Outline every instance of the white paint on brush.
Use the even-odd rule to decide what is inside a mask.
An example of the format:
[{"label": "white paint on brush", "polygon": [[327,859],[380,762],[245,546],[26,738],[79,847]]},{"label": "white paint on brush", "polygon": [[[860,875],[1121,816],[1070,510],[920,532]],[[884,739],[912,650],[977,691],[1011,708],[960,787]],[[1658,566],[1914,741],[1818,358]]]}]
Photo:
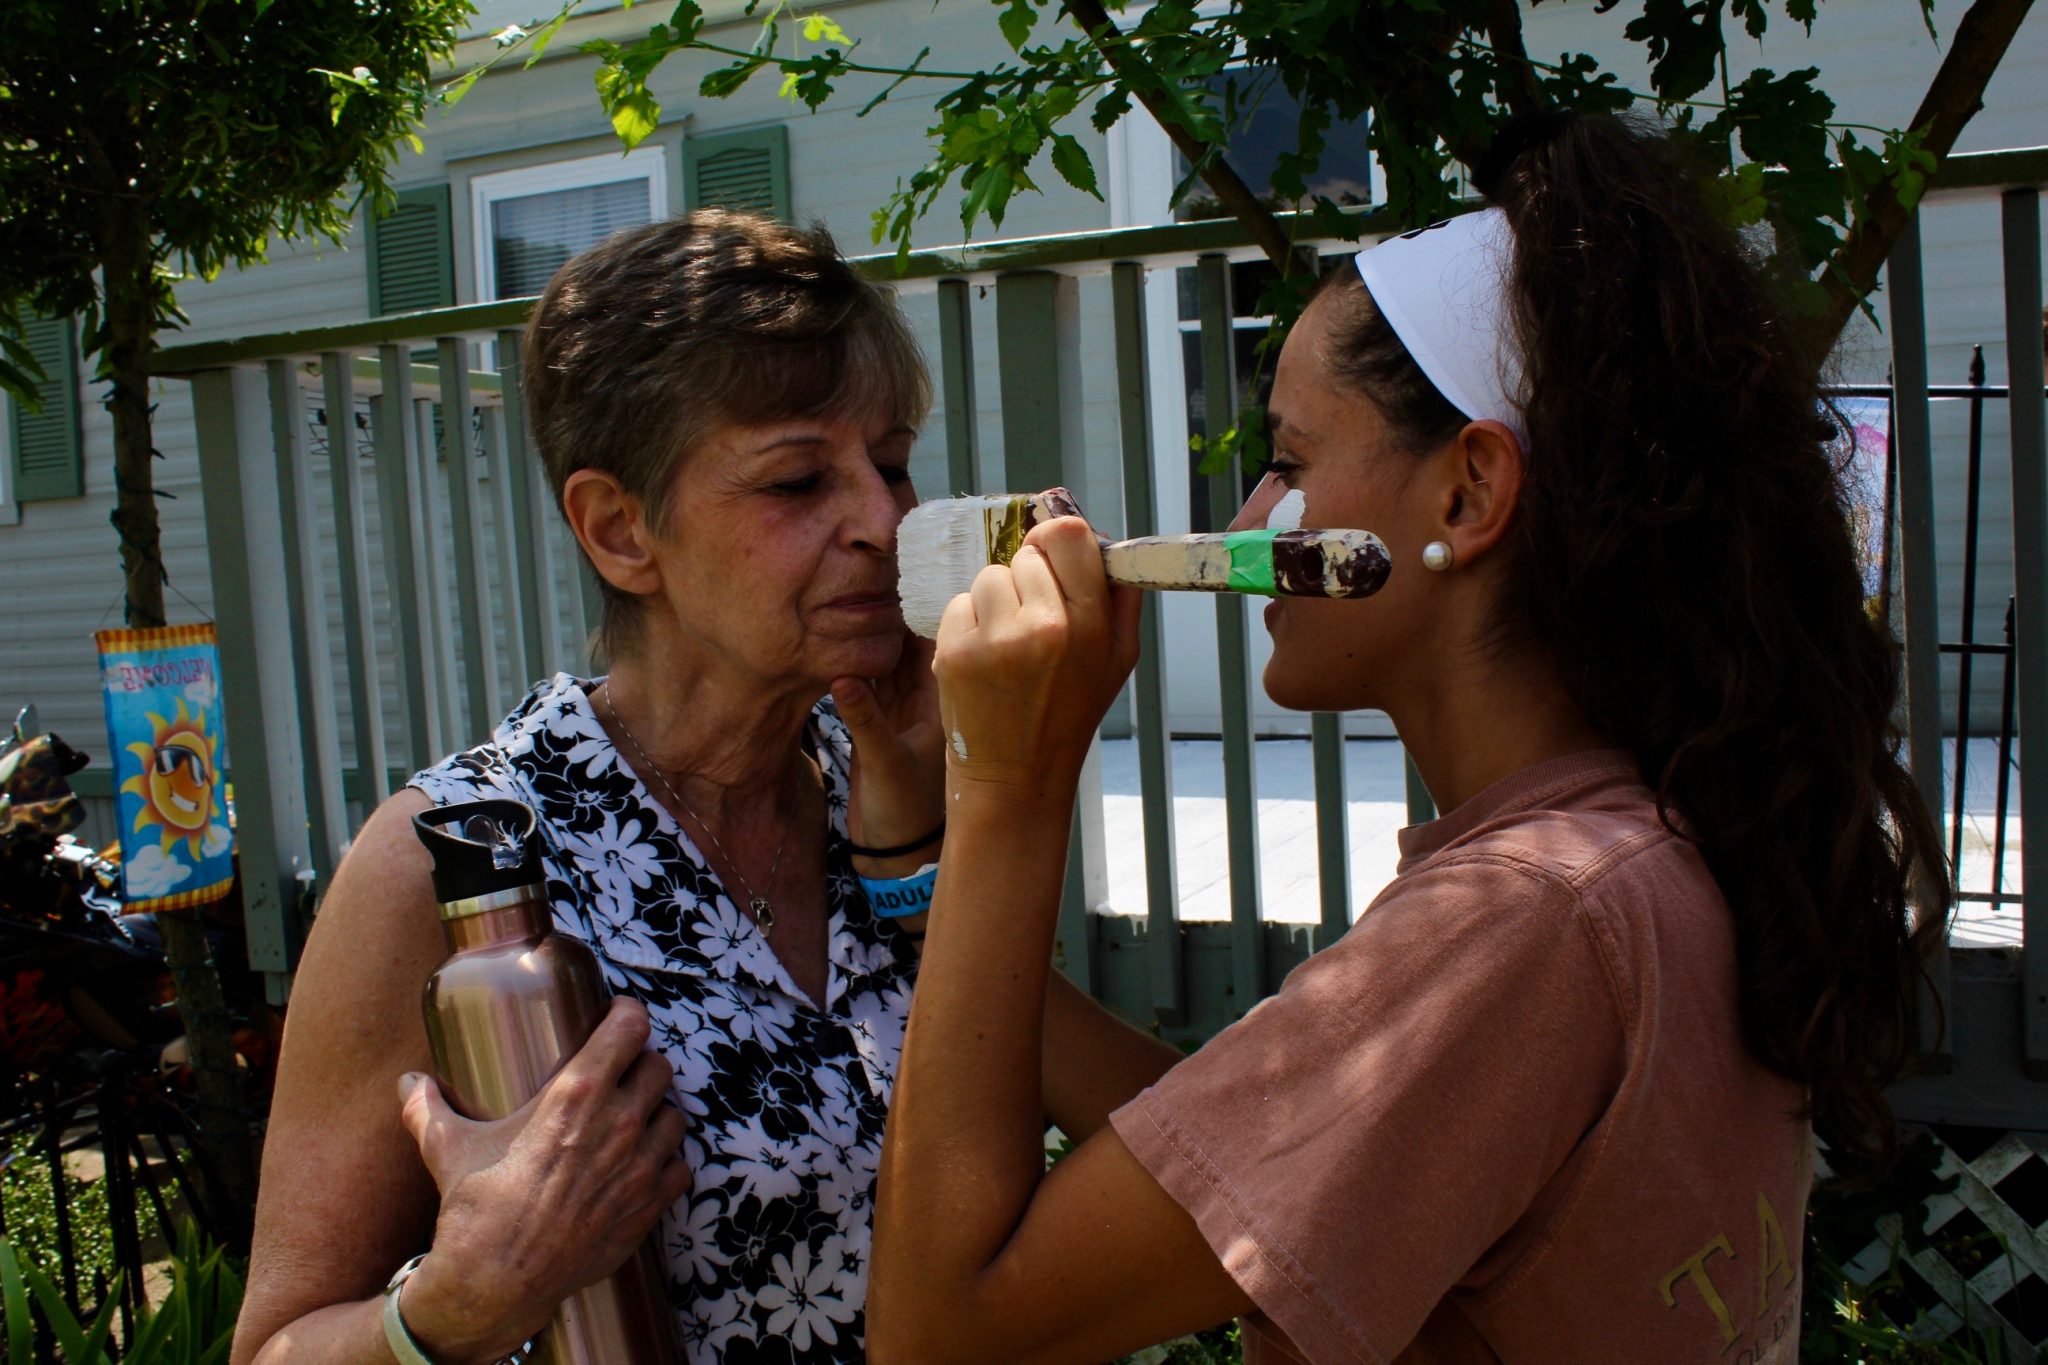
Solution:
[{"label": "white paint on brush", "polygon": [[1231,560],[1224,532],[1192,535],[1144,538],[1120,542],[1105,548],[1105,567],[1111,581],[1156,590],[1224,591],[1229,582]]},{"label": "white paint on brush", "polygon": [[990,561],[986,530],[988,509],[1013,502],[1013,495],[994,497],[960,497],[925,502],[907,513],[896,531],[901,606],[906,625],[920,636],[935,639],[944,610],[953,597],[971,589],[975,577]]},{"label": "white paint on brush", "polygon": [[1290,531],[1300,529],[1305,513],[1305,495],[1300,489],[1290,490],[1275,504],[1266,521],[1266,529],[1277,531]]}]

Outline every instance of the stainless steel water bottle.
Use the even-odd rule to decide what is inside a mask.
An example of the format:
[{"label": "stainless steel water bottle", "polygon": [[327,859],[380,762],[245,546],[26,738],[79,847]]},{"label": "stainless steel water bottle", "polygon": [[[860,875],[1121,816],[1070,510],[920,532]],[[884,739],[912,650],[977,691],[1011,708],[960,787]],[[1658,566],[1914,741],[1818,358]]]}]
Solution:
[{"label": "stainless steel water bottle", "polygon": [[[472,1120],[501,1119],[523,1106],[582,1046],[605,1014],[607,995],[594,955],[584,943],[553,933],[532,808],[514,799],[492,799],[440,806],[415,816],[415,832],[433,856],[433,883],[450,955],[427,981],[422,1004],[437,1077],[450,1106]],[[680,1365],[682,1357],[652,1237],[608,1279],[569,1296],[534,1344],[530,1360],[551,1365]]]}]

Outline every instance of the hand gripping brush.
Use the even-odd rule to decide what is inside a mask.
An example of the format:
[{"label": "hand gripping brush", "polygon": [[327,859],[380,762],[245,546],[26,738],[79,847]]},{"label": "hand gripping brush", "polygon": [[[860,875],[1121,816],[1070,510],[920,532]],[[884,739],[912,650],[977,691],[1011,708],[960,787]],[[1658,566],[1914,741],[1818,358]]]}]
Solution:
[{"label": "hand gripping brush", "polygon": [[[1291,530],[1271,523],[1266,530],[1150,537],[1102,544],[1105,568],[1111,581],[1147,589],[1242,593],[1254,595],[1341,598],[1370,596],[1384,584],[1392,565],[1382,541],[1369,532],[1345,529]],[[905,622],[920,635],[934,639],[947,602],[968,589],[984,566],[1010,563],[1032,525],[1080,511],[1065,488],[1039,493],[952,498],[923,503],[907,514],[898,529],[899,590]],[[1275,514],[1290,510],[1298,522],[1299,495],[1290,494]]]}]

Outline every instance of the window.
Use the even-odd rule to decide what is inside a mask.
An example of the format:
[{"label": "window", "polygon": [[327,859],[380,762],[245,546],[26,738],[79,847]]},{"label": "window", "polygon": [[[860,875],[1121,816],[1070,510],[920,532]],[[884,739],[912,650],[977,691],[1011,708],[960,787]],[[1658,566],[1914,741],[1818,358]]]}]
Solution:
[{"label": "window", "polygon": [[556,270],[572,257],[619,231],[648,223],[667,211],[665,155],[660,147],[644,147],[622,156],[605,154],[474,177],[470,182],[478,302],[538,295]]},{"label": "window", "polygon": [[19,341],[31,351],[45,374],[39,386],[40,411],[31,411],[14,399],[0,395],[0,487],[0,512],[6,512],[9,520],[18,520],[20,503],[77,498],[85,494],[78,375],[77,327],[71,318],[24,318]]},{"label": "window", "polygon": [[[1262,200],[1277,211],[1308,207],[1319,194],[1344,207],[1370,203],[1372,190],[1372,158],[1366,146],[1366,120],[1334,121],[1324,134],[1325,146],[1316,171],[1307,179],[1308,198],[1299,204],[1281,202],[1271,185],[1281,157],[1298,146],[1301,105],[1270,72],[1257,75],[1243,69],[1220,72],[1205,83],[1219,110],[1233,116],[1223,158]],[[1173,213],[1177,222],[1228,216],[1203,183],[1196,182]],[[1175,164],[1177,181],[1187,175],[1189,165],[1176,151]]]}]

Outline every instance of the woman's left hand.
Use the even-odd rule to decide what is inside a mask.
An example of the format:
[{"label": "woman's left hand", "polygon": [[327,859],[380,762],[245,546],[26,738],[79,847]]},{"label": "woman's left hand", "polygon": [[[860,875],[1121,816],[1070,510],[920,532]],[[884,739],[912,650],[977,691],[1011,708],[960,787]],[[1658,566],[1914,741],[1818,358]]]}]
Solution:
[{"label": "woman's left hand", "polygon": [[[931,668],[933,644],[906,631],[906,640],[899,663],[889,675],[872,681],[847,676],[832,683],[832,695],[854,745],[847,832],[854,844],[890,848],[908,843],[938,828],[945,813],[943,732],[940,725],[937,683]],[[930,849],[920,849],[905,857],[929,862]]]}]

